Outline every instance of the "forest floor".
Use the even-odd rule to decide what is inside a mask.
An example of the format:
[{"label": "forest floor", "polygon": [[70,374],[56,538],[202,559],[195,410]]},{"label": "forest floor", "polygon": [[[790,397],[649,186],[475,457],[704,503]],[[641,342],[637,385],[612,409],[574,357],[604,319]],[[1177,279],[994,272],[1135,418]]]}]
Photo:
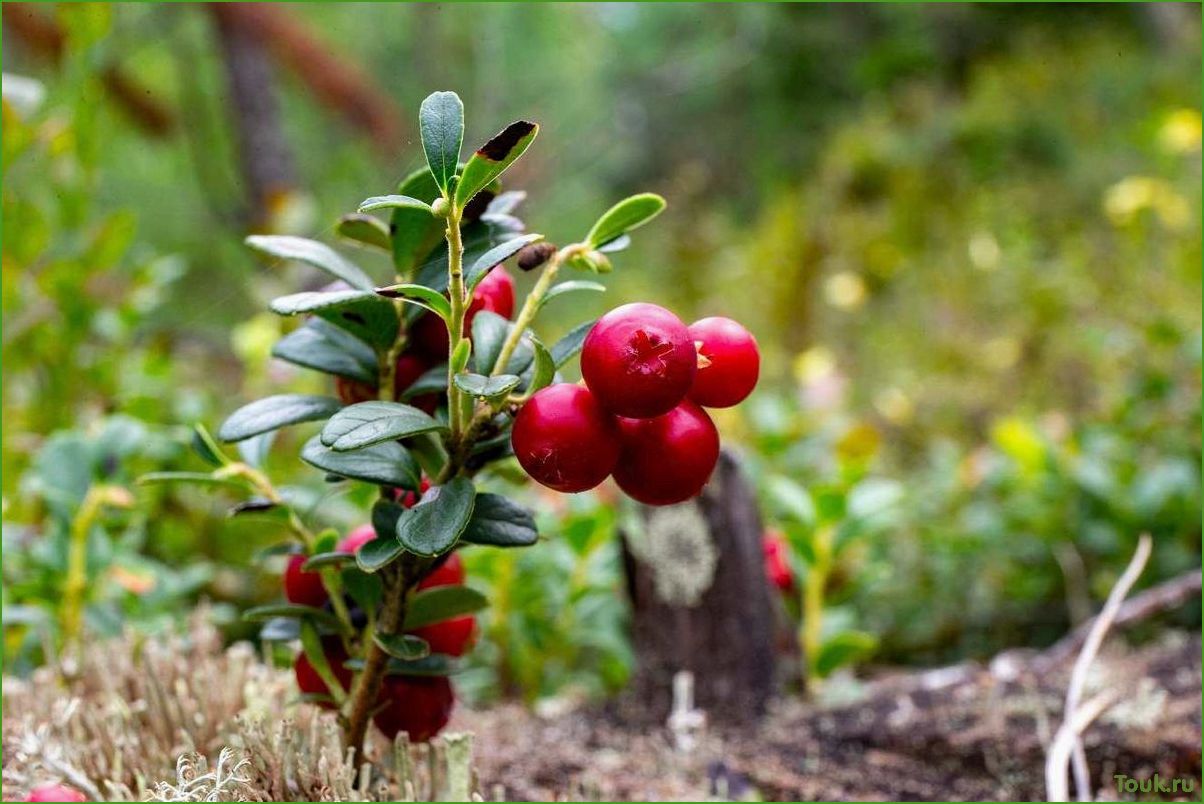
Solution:
[{"label": "forest floor", "polygon": [[[625,703],[538,713],[516,703],[457,711],[448,731],[472,732],[476,788],[486,800],[1045,800],[1045,751],[1060,722],[1072,656],[1021,650],[1002,654],[986,665],[966,664],[932,671],[888,673],[868,683],[831,683],[818,704],[795,697],[776,702],[754,726],[626,726]],[[225,649],[212,627],[197,625],[190,634],[162,643],[133,640],[89,647],[66,675],[45,667],[28,680],[4,679],[3,763],[4,799],[18,801],[33,784],[63,780],[106,800],[395,801],[430,796],[426,747],[412,748],[409,760],[377,741],[371,748],[376,765],[354,769],[347,761],[333,716],[297,703],[290,671],[268,667],[246,643]],[[1107,689],[1120,696],[1084,733],[1084,743],[1097,799],[1138,798],[1116,790],[1113,773],[1135,778],[1190,778],[1199,792],[1201,763],[1201,643],[1199,634],[1169,631],[1136,648],[1113,636],[1092,666],[1085,694]],[[212,773],[222,755],[225,773]]]},{"label": "forest floor", "polygon": [[[624,728],[615,712],[582,711],[541,719],[517,704],[461,714],[456,724],[476,732],[476,767],[485,797],[512,800],[707,800],[1045,800],[1045,751],[1061,720],[1069,666],[1046,667],[1037,652],[1017,651],[997,657],[989,666],[969,664],[921,673],[894,673],[850,692],[846,702],[815,707],[796,699],[779,701],[756,727],[702,730],[691,750],[679,749],[669,728],[635,730]],[[1097,799],[1134,799],[1116,789],[1113,773],[1135,778],[1192,779],[1199,792],[1201,764],[1201,644],[1199,636],[1169,631],[1154,643],[1132,649],[1115,639],[1094,664],[1087,690],[1112,689],[1123,696],[1083,735]]]}]

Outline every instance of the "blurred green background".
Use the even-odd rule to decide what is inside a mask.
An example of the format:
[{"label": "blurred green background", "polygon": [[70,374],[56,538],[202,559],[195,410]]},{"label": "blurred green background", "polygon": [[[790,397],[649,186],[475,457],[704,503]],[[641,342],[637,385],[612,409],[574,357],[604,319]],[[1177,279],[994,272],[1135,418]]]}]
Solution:
[{"label": "blurred green background", "polygon": [[[241,402],[279,390],[323,392],[322,381],[267,358],[272,342],[292,324],[264,312],[267,299],[316,281],[297,266],[265,265],[240,244],[248,231],[270,229],[334,241],[332,222],[422,163],[415,121],[418,102],[433,89],[454,89],[465,99],[469,144],[521,116],[541,123],[541,137],[506,182],[529,193],[522,214],[530,229],[568,243],[617,197],[646,189],[664,194],[670,209],[616,258],[607,293],[543,323],[549,334],[625,301],[652,300],[692,318],[720,313],[742,320],[760,339],[764,377],[753,399],[717,419],[759,487],[768,526],[785,534],[796,575],[822,592],[822,640],[848,645],[845,661],[928,664],[1050,642],[1097,607],[1145,530],[1157,543],[1145,584],[1200,566],[1201,412],[1200,16],[1198,6],[498,4],[305,4],[276,6],[236,42],[216,11],[199,5],[4,5],[3,58],[3,590],[6,669],[25,670],[55,653],[62,632],[65,569],[72,530],[88,534],[85,623],[96,632],[170,627],[202,598],[242,637],[237,608],[277,596],[277,578],[253,556],[283,535],[271,520],[225,516],[230,501],[209,490],[135,487],[133,479],[151,469],[198,469],[190,425],[215,425]],[[540,495],[545,543],[524,552],[467,552],[471,580],[494,598],[465,688],[477,695],[596,695],[620,687],[631,667],[614,530],[625,510],[608,492],[571,499]],[[227,83],[234,52],[264,69],[284,167],[266,192],[244,168],[240,114]],[[305,432],[282,433],[266,464],[274,477],[324,504],[319,524],[348,528],[364,518],[364,494],[333,494],[294,457]],[[96,506],[98,488],[128,489]],[[383,259],[359,251],[355,259],[382,270]],[[245,211],[266,202],[269,215],[253,220]],[[1198,624],[1199,604],[1178,617]]]}]

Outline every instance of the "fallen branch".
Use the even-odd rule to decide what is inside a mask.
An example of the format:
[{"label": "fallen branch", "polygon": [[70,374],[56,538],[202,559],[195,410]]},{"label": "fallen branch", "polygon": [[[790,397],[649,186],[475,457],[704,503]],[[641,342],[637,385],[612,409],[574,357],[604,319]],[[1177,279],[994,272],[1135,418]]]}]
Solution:
[{"label": "fallen branch", "polygon": [[[1201,593],[1201,570],[1193,570],[1145,590],[1124,603],[1115,614],[1112,627],[1123,627],[1138,622],[1165,611],[1173,610]],[[1092,618],[1083,623],[1045,651],[1037,658],[1036,663],[1041,670],[1047,670],[1062,663],[1083,645],[1097,618]]]},{"label": "fallen branch", "polygon": [[1073,668],[1067,694],[1062,725],[1047,758],[1046,777],[1048,800],[1060,802],[1069,800],[1066,785],[1067,760],[1072,759],[1077,793],[1080,801],[1091,800],[1090,783],[1085,751],[1079,736],[1084,728],[1111,702],[1101,696],[1094,699],[1089,707],[1080,706],[1089,670],[1096,657],[1106,635],[1117,616],[1125,597],[1140,576],[1150,556],[1152,544],[1149,534],[1142,534],[1133,558],[1111,591],[1100,614],[1092,620],[1080,653]]}]

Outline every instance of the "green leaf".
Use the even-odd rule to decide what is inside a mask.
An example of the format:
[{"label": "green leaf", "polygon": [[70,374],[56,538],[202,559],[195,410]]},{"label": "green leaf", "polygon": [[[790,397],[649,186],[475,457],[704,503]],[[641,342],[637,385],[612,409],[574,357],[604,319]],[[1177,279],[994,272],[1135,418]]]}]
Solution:
[{"label": "green leaf", "polygon": [[412,487],[419,482],[421,472],[417,463],[405,448],[394,441],[388,441],[352,452],[336,452],[321,445],[320,436],[314,436],[302,447],[301,458],[307,463],[331,474],[380,485]]},{"label": "green leaf", "polygon": [[306,560],[300,569],[306,572],[312,572],[327,567],[338,567],[348,562],[354,561],[354,555],[351,553],[335,551],[317,553]]},{"label": "green leaf", "polygon": [[339,629],[341,625],[335,616],[324,609],[296,604],[287,603],[266,605],[251,608],[243,613],[243,619],[250,622],[264,621],[277,617],[285,617],[312,620]]},{"label": "green leaf", "polygon": [[219,467],[231,463],[230,459],[225,455],[204,425],[197,422],[192,429],[191,444],[194,451],[207,463],[212,466]]},{"label": "green leaf", "polygon": [[508,240],[499,245],[492,248],[476,259],[465,274],[465,281],[470,295],[490,269],[513,256],[526,245],[542,240],[544,235],[532,233]]},{"label": "green leaf", "polygon": [[402,401],[408,400],[421,395],[432,393],[444,393],[447,388],[448,367],[444,364],[430,368],[421,375],[401,395]]},{"label": "green leaf", "polygon": [[419,637],[407,634],[383,634],[379,632],[373,632],[373,639],[376,644],[389,655],[405,661],[415,661],[430,656],[430,647],[428,643]]},{"label": "green leaf", "polygon": [[334,325],[322,320],[311,320],[277,342],[272,351],[273,356],[307,368],[375,385],[378,371],[376,354],[369,344]]},{"label": "green leaf", "polygon": [[339,682],[328,662],[321,637],[312,623],[307,620],[301,620],[300,636],[303,651],[310,664],[326,686],[328,691],[337,703],[341,703],[346,697],[346,691]]},{"label": "green leaf", "polygon": [[429,216],[432,210],[431,205],[416,198],[404,195],[394,194],[390,195],[369,197],[358,206],[358,212],[363,213],[383,209],[395,209],[400,208],[424,211]]},{"label": "green leaf", "polygon": [[806,488],[789,478],[775,474],[767,479],[766,487],[773,506],[782,516],[807,526],[815,526],[817,519],[817,513],[814,501]]},{"label": "green leaf", "polygon": [[435,556],[446,552],[452,548],[468,524],[474,505],[475,489],[471,481],[462,477],[458,477],[441,486],[435,486],[428,490],[414,507],[404,511],[397,520],[396,529],[397,538],[407,550],[421,556]]},{"label": "green leaf", "polygon": [[339,400],[323,396],[295,394],[283,394],[259,399],[240,408],[230,415],[220,427],[218,435],[223,441],[230,442],[239,441],[292,424],[324,419],[338,411],[342,406]]},{"label": "green leaf", "polygon": [[456,93],[448,91],[434,92],[422,102],[419,114],[421,140],[428,165],[437,185],[446,193],[456,171],[464,133],[464,117],[462,101]]},{"label": "green leaf", "polygon": [[631,239],[629,235],[624,234],[598,247],[597,251],[605,254],[614,253],[627,249],[631,244]]},{"label": "green leaf", "polygon": [[149,485],[163,483],[193,483],[201,485],[215,485],[239,488],[246,488],[246,482],[240,478],[232,478],[216,477],[210,473],[178,471],[149,472],[138,477],[137,481],[138,485]]},{"label": "green leaf", "polygon": [[387,535],[375,539],[365,544],[357,551],[356,558],[357,566],[365,572],[374,573],[399,558],[404,551],[404,546],[395,538]]},{"label": "green leaf", "polygon": [[277,431],[268,431],[237,442],[237,449],[243,462],[255,468],[260,468],[266,460],[269,452],[274,443]]},{"label": "green leaf", "polygon": [[[418,262],[432,251],[442,239],[445,222],[432,216],[429,209],[423,210],[410,207],[395,207],[390,220],[394,266],[398,275],[412,276]],[[441,194],[428,167],[421,168],[403,179],[398,188],[398,193],[416,198],[433,200]]]},{"label": "green leaf", "polygon": [[461,537],[461,541],[476,544],[504,547],[527,546],[534,544],[538,539],[538,534],[533,516],[529,510],[501,495],[490,493],[479,493],[476,498],[472,518]]},{"label": "green leaf", "polygon": [[554,344],[551,350],[551,355],[556,368],[561,367],[581,351],[586,338],[596,322],[596,319],[578,325]]},{"label": "green leaf", "polygon": [[555,376],[556,367],[552,355],[542,343],[536,338],[531,339],[534,352],[534,370],[531,378],[527,384],[524,393],[528,396],[550,384]]},{"label": "green leaf", "polygon": [[814,673],[822,678],[827,676],[839,667],[859,660],[869,655],[877,648],[878,640],[871,634],[859,631],[846,631],[830,637],[822,646],[812,662]]},{"label": "green leaf", "polygon": [[467,366],[472,350],[472,341],[468,338],[461,338],[453,350],[449,360],[450,370],[453,374],[457,374],[463,371]]},{"label": "green leaf", "polygon": [[333,551],[340,537],[338,531],[334,528],[326,528],[318,534],[313,544],[313,553],[324,553]]},{"label": "green leaf", "polygon": [[[386,670],[386,674],[393,675],[428,677],[446,676],[459,672],[462,666],[461,662],[455,658],[442,654],[432,654],[422,659],[409,661],[394,658],[390,658]],[[350,662],[345,665],[350,667]]]},{"label": "green leaf", "polygon": [[597,248],[643,225],[660,213],[666,207],[666,202],[661,196],[651,193],[642,193],[624,199],[613,206],[599,218],[586,237],[586,242],[593,248]]},{"label": "green leaf", "polygon": [[378,299],[374,291],[352,290],[327,291],[325,292],[313,291],[296,293],[273,299],[269,305],[270,310],[278,314],[288,316],[310,313],[334,307],[345,306],[353,302],[369,299]]},{"label": "green leaf", "polygon": [[392,252],[392,242],[388,227],[374,216],[363,214],[349,214],[341,217],[336,227],[336,233],[342,238],[357,245],[367,246],[388,252]]},{"label": "green leaf", "polygon": [[407,608],[404,629],[411,630],[438,623],[478,611],[486,607],[489,603],[483,594],[467,586],[461,585],[442,585],[417,592],[411,597]]},{"label": "green leaf", "polygon": [[343,257],[325,244],[309,239],[284,235],[253,235],[246,238],[245,243],[252,248],[274,257],[304,262],[318,268],[360,290],[371,290],[375,283],[360,268]]},{"label": "green leaf", "polygon": [[486,375],[491,374],[512,325],[507,319],[491,311],[481,310],[474,317],[472,328],[472,338],[475,349],[473,365],[475,372]]},{"label": "green leaf", "polygon": [[523,153],[538,134],[539,125],[526,121],[515,121],[493,137],[470,157],[463,170],[455,192],[455,204],[461,208],[474,196],[502,174]]},{"label": "green leaf", "polygon": [[376,293],[387,298],[401,298],[405,301],[433,312],[446,322],[451,319],[451,303],[441,293],[423,285],[410,283],[404,283],[376,289]]},{"label": "green leaf", "polygon": [[360,608],[364,611],[375,611],[383,596],[383,585],[379,576],[365,572],[355,563],[344,568],[341,575],[343,586],[346,591]]},{"label": "green leaf", "polygon": [[425,412],[404,403],[382,401],[368,401],[344,407],[331,417],[323,429],[320,437],[323,444],[338,452],[357,450],[380,443],[428,432],[445,430],[445,426]]},{"label": "green leaf", "polygon": [[557,284],[550,288],[540,301],[539,307],[540,309],[553,299],[557,297],[568,293],[580,291],[602,292],[606,292],[606,286],[600,283],[586,280],[573,280]]},{"label": "green leaf", "polygon": [[478,374],[456,374],[454,380],[456,386],[465,393],[472,396],[492,400],[505,396],[519,385],[520,378],[513,375],[501,375],[490,377]]}]

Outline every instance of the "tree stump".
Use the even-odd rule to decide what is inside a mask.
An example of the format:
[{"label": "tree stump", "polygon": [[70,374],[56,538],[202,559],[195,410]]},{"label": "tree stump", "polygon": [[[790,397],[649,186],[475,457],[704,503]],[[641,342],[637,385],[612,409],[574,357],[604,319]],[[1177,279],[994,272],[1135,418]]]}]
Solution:
[{"label": "tree stump", "polygon": [[640,508],[637,524],[622,532],[623,555],[633,613],[632,632],[637,664],[632,686],[641,715],[663,720],[671,709],[673,676],[681,670],[693,673],[695,703],[713,721],[746,723],[763,712],[774,686],[774,611],[763,564],[762,525],[755,496],[736,459],[724,451],[712,478],[699,498],[677,506]]}]

